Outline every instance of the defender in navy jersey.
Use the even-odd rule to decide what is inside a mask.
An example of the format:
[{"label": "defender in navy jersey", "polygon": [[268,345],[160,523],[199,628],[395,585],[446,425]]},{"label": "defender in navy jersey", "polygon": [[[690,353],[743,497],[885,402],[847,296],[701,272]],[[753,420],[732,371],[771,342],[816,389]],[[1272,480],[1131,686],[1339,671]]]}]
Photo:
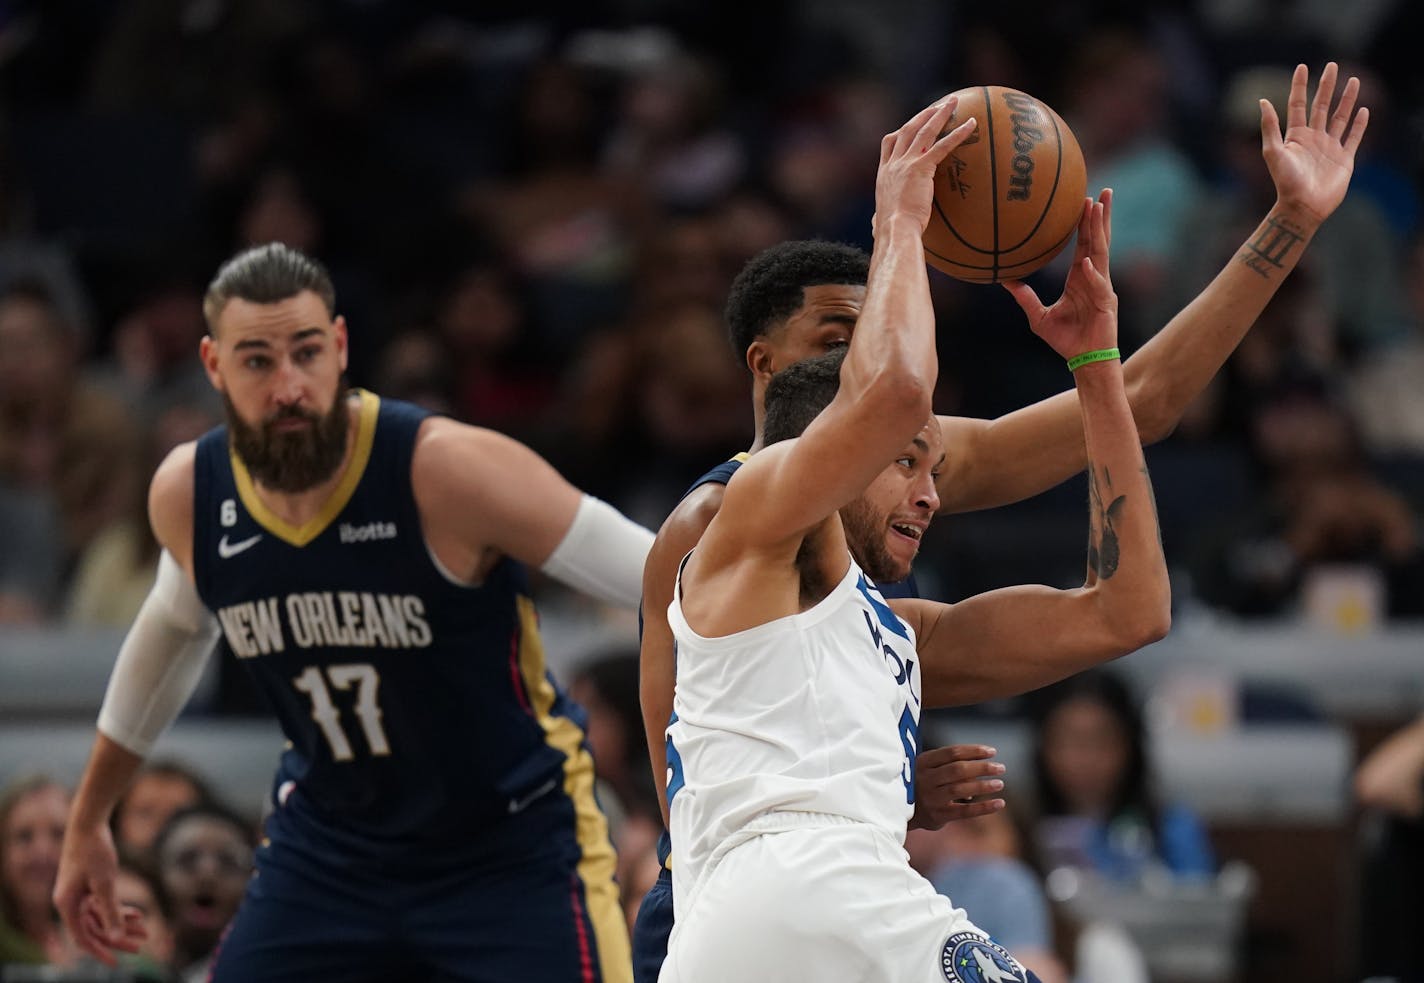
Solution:
[{"label": "defender in navy jersey", "polygon": [[[1305,245],[1343,198],[1364,120],[1347,129],[1359,84],[1351,80],[1340,97],[1332,124],[1321,114],[1291,113],[1283,142],[1273,108],[1264,107],[1263,153],[1277,192],[1275,205],[1220,274],[1123,366],[1136,425],[1145,443],[1170,434],[1187,406],[1209,382],[1302,256]],[[733,349],[751,371],[755,431],[752,450],[761,447],[765,388],[774,374],[789,365],[847,343],[861,314],[869,257],[859,251],[825,242],[791,242],[772,248],[749,263],[732,286],[726,313]],[[941,514],[970,511],[1015,502],[1050,488],[1085,468],[1086,458],[1076,393],[1071,390],[993,421],[938,416],[948,461],[936,482]],[[700,479],[662,525],[646,566],[641,661],[644,724],[656,783],[665,782],[664,736],[673,701],[672,639],[665,620],[678,564],[693,547],[720,506],[723,486],[737,466],[728,461]],[[671,878],[666,870],[645,901],[634,930],[635,969],[639,983],[655,981],[671,926]],[[1299,237],[1270,264],[1262,264],[1252,243],[1280,227]],[[1322,104],[1327,110],[1336,91],[1336,66],[1330,63],[1321,79]],[[950,800],[923,819],[935,825],[955,816]],[[1291,87],[1304,108],[1307,74],[1301,65]],[[917,782],[932,790],[922,754]],[[959,776],[942,767],[935,772],[946,782]],[[941,765],[967,769],[969,761]]]},{"label": "defender in navy jersey", "polygon": [[247,895],[219,950],[212,978],[217,983],[256,981],[626,981],[632,974],[607,825],[595,802],[583,717],[546,670],[525,563],[610,602],[634,605],[650,533],[573,488],[531,451],[505,437],[342,386],[347,333],[321,266],[294,250],[274,245],[242,252],[220,270],[205,300],[204,365],[228,405],[228,424],[173,452],[154,477],[149,514],[164,550],[158,582],[119,654],[67,833],[55,901],[78,942],[101,959],[136,942],[131,922],[112,901],[114,855],[105,820],[139,762],[190,693],[215,637],[250,673],[273,707],[289,742],[273,784],[274,806]]}]

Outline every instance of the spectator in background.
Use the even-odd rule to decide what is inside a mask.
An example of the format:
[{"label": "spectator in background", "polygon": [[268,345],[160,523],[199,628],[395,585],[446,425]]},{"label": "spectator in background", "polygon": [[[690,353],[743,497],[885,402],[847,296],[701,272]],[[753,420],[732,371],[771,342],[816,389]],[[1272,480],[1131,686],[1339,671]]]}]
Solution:
[{"label": "spectator in background", "polygon": [[1424,715],[1393,733],[1364,758],[1355,772],[1355,797],[1366,810],[1368,841],[1363,871],[1359,976],[1404,981],[1424,980],[1424,939],[1418,929],[1424,922]]},{"label": "spectator in background", "polygon": [[594,759],[602,803],[616,821],[611,820],[610,825],[621,826],[629,820],[654,823],[653,836],[657,834],[660,814],[648,768],[643,736],[639,692],[638,658],[635,650],[615,650],[592,657],[576,671],[570,683],[570,696],[587,711],[587,739]]},{"label": "spectator in background", "polygon": [[0,541],[6,545],[0,552],[0,624],[33,624],[43,621],[57,593],[60,575],[62,537],[54,504],[48,495],[37,492],[26,492],[7,487],[0,477]]},{"label": "spectator in background", "polygon": [[1320,382],[1307,380],[1281,382],[1273,393],[1263,393],[1247,423],[1254,458],[1262,473],[1265,494],[1251,509],[1205,535],[1193,561],[1195,590],[1206,602],[1242,615],[1283,615],[1293,610],[1309,577],[1327,566],[1346,565],[1375,572],[1381,583],[1384,609],[1396,617],[1424,614],[1424,561],[1416,519],[1407,501],[1371,471],[1361,449],[1357,428],[1343,405]]},{"label": "spectator in background", "polygon": [[158,834],[153,847],[164,892],[171,898],[176,962],[185,983],[205,983],[221,936],[239,906],[253,869],[254,825],[218,804],[207,802],[175,812]]},{"label": "spectator in background", "polygon": [[557,396],[558,361],[541,350],[537,327],[532,321],[523,286],[514,271],[499,256],[475,251],[450,271],[438,287],[433,310],[434,330],[446,354],[447,369],[452,379],[455,418],[526,438],[543,419]]},{"label": "spectator in background", "polygon": [[1183,804],[1160,802],[1152,786],[1147,745],[1139,709],[1124,680],[1109,671],[1092,669],[1033,694],[1029,704],[1034,720],[1033,758],[1037,811],[1032,828],[1043,870],[1069,865],[1093,871],[1109,881],[1136,883],[1150,868],[1161,868],[1182,879],[1213,876],[1217,865],[1205,829],[1195,813]]},{"label": "spectator in background", "polygon": [[1424,235],[1409,243],[1403,280],[1407,288],[1410,333],[1398,343],[1367,355],[1349,376],[1349,393],[1351,406],[1360,422],[1363,437],[1371,452],[1378,454],[1402,454],[1424,459],[1424,346]]},{"label": "spectator in background", "polygon": [[724,124],[723,79],[718,65],[673,47],[643,66],[635,66],[621,86],[619,120],[604,152],[603,166],[608,173],[648,185],[656,202],[674,209],[702,209],[724,197],[745,175],[748,155],[738,136]]},{"label": "spectator in background", "polygon": [[909,830],[906,846],[913,866],[958,907],[964,908],[974,923],[1007,948],[1044,983],[1066,983],[1069,974],[1056,954],[1049,904],[1039,875],[1025,862],[1019,831],[1007,809],[946,824],[935,830],[920,828]]},{"label": "spectator in background", "polygon": [[117,804],[111,819],[111,827],[118,848],[138,857],[148,857],[153,850],[156,837],[177,812],[213,801],[210,789],[200,776],[185,765],[173,760],[155,760],[142,766],[127,791]]},{"label": "spectator in background", "polygon": [[661,816],[649,770],[643,735],[640,703],[638,654],[636,649],[616,649],[593,656],[576,670],[569,685],[570,696],[587,711],[587,740],[594,759],[599,801],[607,815],[618,858],[617,873],[625,917],[631,933],[641,899],[658,877],[657,839],[661,831]]},{"label": "spectator in background", "polygon": [[144,435],[149,451],[147,459],[115,478],[131,481],[130,511],[101,528],[75,559],[64,603],[64,621],[68,626],[126,628],[134,620],[156,577],[160,550],[149,525],[147,510],[147,485],[159,464],[173,447],[197,438],[221,421],[221,410],[207,397],[193,401],[177,400],[158,411]]},{"label": "spectator in background", "polygon": [[102,528],[132,510],[135,483],[130,471],[137,466],[138,426],[122,402],[84,375],[78,331],[65,321],[49,289],[38,281],[16,281],[0,292],[0,482],[31,492],[55,496],[62,524],[65,569]]},{"label": "spectator in background", "polygon": [[0,794],[0,967],[8,963],[71,965],[78,956],[68,943],[51,901],[70,799],[68,790],[43,775],[15,782]]},{"label": "spectator in background", "polygon": [[618,882],[620,886],[630,933],[643,895],[658,876],[658,834],[663,828],[642,734],[642,711],[638,701],[638,650],[614,650],[593,656],[574,672],[567,692],[588,714],[587,738],[598,780],[598,801],[608,816],[608,830],[618,854]]},{"label": "spectator in background", "polygon": [[[1164,323],[1160,298],[1175,257],[1173,250],[1181,228],[1202,197],[1203,187],[1194,165],[1172,140],[1166,59],[1145,37],[1119,30],[1093,36],[1084,43],[1068,72],[1067,99],[1061,111],[1078,141],[1086,162],[1089,188],[1112,187],[1114,195],[1113,234],[1113,276],[1121,298],[1124,337],[1134,347],[1144,341],[1152,326]],[[1251,164],[1270,185],[1270,179],[1260,164],[1260,112],[1255,108],[1255,142]],[[1192,283],[1206,282],[1208,273]],[[1284,108],[1284,98],[1273,104]]]},{"label": "spectator in background", "polygon": [[653,525],[669,511],[688,482],[709,459],[724,459],[741,450],[750,419],[745,399],[745,376],[727,347],[723,322],[715,308],[689,299],[673,306],[649,310],[616,331],[600,334],[575,363],[570,373],[563,439],[553,440],[548,450],[551,462],[580,485],[618,505],[629,515]]},{"label": "spectator in background", "polygon": [[635,181],[612,176],[598,169],[602,130],[601,107],[588,77],[570,62],[549,58],[530,67],[516,101],[510,174],[499,182],[479,182],[460,195],[465,215],[492,231],[500,253],[512,258],[515,270],[529,284],[532,313],[539,324],[546,326],[545,347],[552,357],[561,358],[578,347],[588,332],[616,320],[624,311],[635,259],[653,217],[647,189]]},{"label": "spectator in background", "polygon": [[172,911],[170,902],[154,866],[147,859],[139,859],[121,852],[115,887],[115,899],[121,910],[136,912],[147,935],[138,952],[119,956],[119,970],[129,973],[132,983],[180,983],[174,964],[175,946],[171,922]]},{"label": "spectator in background", "polygon": [[152,260],[163,268],[135,271],[131,277],[143,283],[123,305],[111,333],[111,355],[100,364],[95,377],[116,392],[148,428],[172,405],[191,405],[205,410],[213,418],[220,418],[222,404],[208,383],[196,352],[206,331],[202,316],[202,283],[199,278],[174,271],[190,265],[191,256],[165,256]]}]

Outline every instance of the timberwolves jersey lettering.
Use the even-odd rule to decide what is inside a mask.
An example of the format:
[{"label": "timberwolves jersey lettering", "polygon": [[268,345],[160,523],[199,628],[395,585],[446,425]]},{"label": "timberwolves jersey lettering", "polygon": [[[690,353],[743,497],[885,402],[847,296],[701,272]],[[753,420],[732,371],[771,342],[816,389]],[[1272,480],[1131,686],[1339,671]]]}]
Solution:
[{"label": "timberwolves jersey lettering", "polygon": [[591,760],[583,746],[582,722],[547,672],[524,569],[506,557],[477,588],[459,584],[437,565],[425,542],[409,479],[416,432],[427,414],[416,407],[362,392],[350,467],[320,514],[301,526],[291,526],[263,505],[245,468],[229,448],[226,427],[201,438],[195,461],[194,573],[200,596],[221,622],[223,645],[244,665],[270,702],[290,743],[277,775],[284,812],[361,852],[447,844],[470,849],[479,832],[544,800],[557,799],[571,815],[570,790],[591,783]]},{"label": "timberwolves jersey lettering", "polygon": [[703,637],[691,629],[683,616],[681,576],[668,615],[677,646],[677,684],[673,720],[668,729],[671,819],[678,920],[709,864],[779,814],[819,813],[870,825],[902,842],[913,808],[921,683],[913,630],[892,612],[881,594],[852,560],[844,577],[826,597],[811,609],[723,637]]}]

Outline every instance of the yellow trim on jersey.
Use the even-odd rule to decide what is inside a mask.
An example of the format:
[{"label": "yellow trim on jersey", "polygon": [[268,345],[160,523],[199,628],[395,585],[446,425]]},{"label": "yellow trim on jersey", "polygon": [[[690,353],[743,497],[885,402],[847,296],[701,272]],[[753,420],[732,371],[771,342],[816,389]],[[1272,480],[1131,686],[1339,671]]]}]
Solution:
[{"label": "yellow trim on jersey", "polygon": [[345,473],[317,514],[299,526],[292,525],[277,515],[261,501],[249,472],[235,451],[230,448],[230,461],[238,494],[248,512],[260,525],[279,538],[297,547],[302,547],[320,535],[348,503],[363,475],[371,454],[380,402],[379,396],[365,390],[354,389],[360,403],[353,452]]},{"label": "yellow trim on jersey", "polygon": [[583,731],[569,718],[550,714],[556,694],[546,674],[544,653],[533,602],[525,596],[515,597],[520,628],[519,668],[536,719],[545,733],[545,742],[565,756],[563,791],[574,804],[576,813],[576,839],[582,851],[577,873],[583,884],[589,919],[593,927],[602,983],[632,983],[631,944],[615,878],[616,858],[606,820],[594,798],[594,765],[590,754],[582,747]]},{"label": "yellow trim on jersey", "polygon": [[750,457],[750,452],[740,452],[732,456],[731,460],[735,460],[742,464],[746,464]]}]

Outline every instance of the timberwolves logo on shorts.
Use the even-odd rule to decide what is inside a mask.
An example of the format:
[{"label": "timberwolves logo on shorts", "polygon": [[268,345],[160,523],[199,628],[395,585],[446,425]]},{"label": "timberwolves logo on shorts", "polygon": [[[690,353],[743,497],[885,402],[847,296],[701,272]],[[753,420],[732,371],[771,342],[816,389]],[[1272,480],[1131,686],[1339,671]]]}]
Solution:
[{"label": "timberwolves logo on shorts", "polygon": [[1025,972],[1004,948],[983,935],[971,932],[960,932],[949,937],[942,950],[941,963],[944,978],[951,983],[1025,983],[1027,977]]}]

